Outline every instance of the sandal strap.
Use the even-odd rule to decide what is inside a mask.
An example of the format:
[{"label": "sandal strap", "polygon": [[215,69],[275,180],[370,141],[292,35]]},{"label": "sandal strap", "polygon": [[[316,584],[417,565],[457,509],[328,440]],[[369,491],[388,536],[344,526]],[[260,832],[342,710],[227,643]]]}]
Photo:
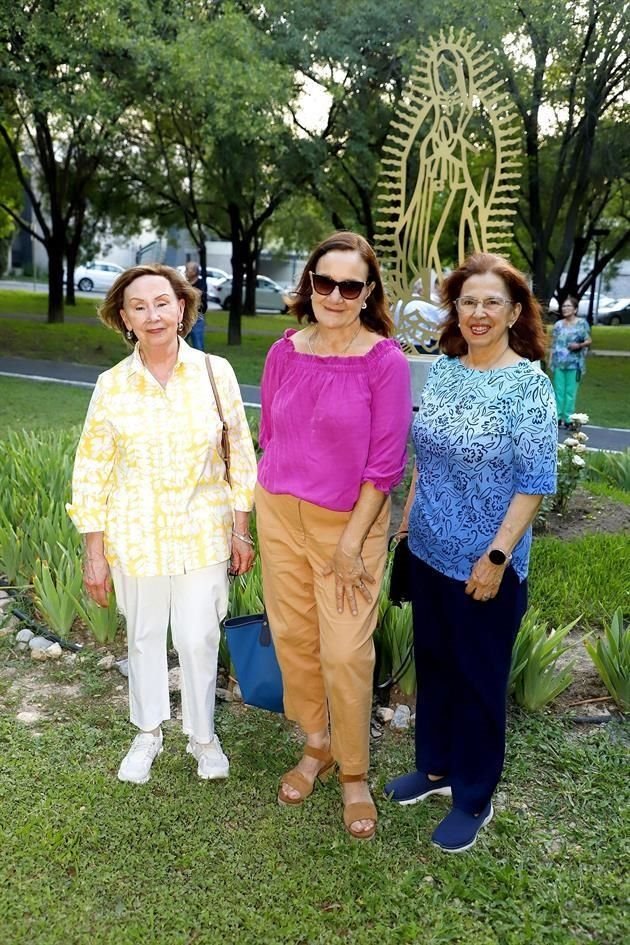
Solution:
[{"label": "sandal strap", "polygon": [[293,769],[282,776],[281,783],[286,784],[298,792],[303,800],[312,793],[314,786],[298,769]]},{"label": "sandal strap", "polygon": [[339,779],[340,783],[347,783],[367,781],[367,774],[363,773],[354,775],[352,774],[347,774],[339,773]]},{"label": "sandal strap", "polygon": [[318,748],[306,744],[303,751],[304,755],[311,757],[324,762],[328,762],[334,760],[329,749]]},{"label": "sandal strap", "polygon": [[349,828],[352,823],[362,820],[372,820],[375,824],[377,821],[377,811],[373,802],[363,801],[351,803],[345,806],[343,816],[346,827]]}]

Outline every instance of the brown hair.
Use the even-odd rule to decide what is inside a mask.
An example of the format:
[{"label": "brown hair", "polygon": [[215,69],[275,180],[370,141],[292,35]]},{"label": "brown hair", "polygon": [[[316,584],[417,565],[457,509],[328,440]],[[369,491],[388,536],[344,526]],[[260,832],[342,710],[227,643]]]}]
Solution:
[{"label": "brown hair", "polygon": [[378,262],[373,249],[364,237],[350,231],[339,231],[326,238],[313,250],[307,261],[293,296],[288,299],[288,310],[296,315],[300,323],[305,317],[308,323],[316,323],[311,301],[312,289],[309,272],[315,270],[319,259],[330,251],[357,251],[368,266],[367,284],[373,283],[374,287],[366,300],[366,308],[360,310],[360,320],[368,328],[385,337],[391,337],[394,327],[389,311]]},{"label": "brown hair", "polygon": [[510,346],[516,353],[530,360],[540,360],[545,352],[545,336],[540,305],[532,293],[523,274],[506,259],[498,255],[487,253],[475,253],[470,256],[455,270],[445,278],[440,288],[442,306],[447,312],[439,342],[440,350],[450,356],[461,356],[467,353],[468,347],[459,330],[458,317],[455,301],[459,296],[464,282],[472,276],[493,273],[503,279],[513,302],[521,304],[521,312],[509,332]]},{"label": "brown hair", "polygon": [[119,332],[131,344],[135,344],[136,338],[132,332],[132,339],[127,339],[125,325],[119,311],[124,307],[124,290],[137,278],[147,275],[162,276],[169,282],[177,299],[186,301],[182,319],[182,336],[186,336],[197,320],[200,294],[178,270],[160,263],[133,266],[120,274],[109,290],[103,302],[98,308],[98,316],[107,326]]}]

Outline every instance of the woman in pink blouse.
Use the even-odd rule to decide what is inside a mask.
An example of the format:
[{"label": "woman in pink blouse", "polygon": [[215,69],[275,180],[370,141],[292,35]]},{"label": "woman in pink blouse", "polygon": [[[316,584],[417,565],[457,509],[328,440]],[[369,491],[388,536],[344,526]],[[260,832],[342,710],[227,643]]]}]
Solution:
[{"label": "woman in pink blouse", "polygon": [[261,460],[255,498],[266,604],[284,683],[284,703],[287,716],[299,723],[306,736],[305,752],[295,768],[283,775],[278,797],[280,804],[299,805],[312,793],[315,781],[339,766],[344,799],[344,824],[353,837],[366,840],[374,836],[377,816],[367,783],[374,650],[372,637],[377,617],[378,593],[386,558],[390,511],[389,492],[403,477],[411,409],[409,368],[393,333],[376,256],[367,242],[355,233],[339,232],[325,240],[311,253],[290,308],[307,327],[289,331],[269,350],[262,383]]}]

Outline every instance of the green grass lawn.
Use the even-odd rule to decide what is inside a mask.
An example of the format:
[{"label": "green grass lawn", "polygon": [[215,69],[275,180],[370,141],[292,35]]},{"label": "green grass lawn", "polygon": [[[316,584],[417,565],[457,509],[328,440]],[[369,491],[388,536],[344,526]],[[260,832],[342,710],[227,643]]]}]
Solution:
[{"label": "green grass lawn", "polygon": [[630,351],[630,325],[616,326],[595,325],[592,329],[593,349],[624,351]]},{"label": "green grass lawn", "polygon": [[[122,785],[116,779],[116,769],[132,735],[118,692],[121,676],[96,670],[93,656],[78,664],[34,666],[2,641],[0,658],[16,683],[9,692],[5,674],[0,723],[1,883],[0,918],[4,941],[16,945],[221,945],[234,942],[255,945],[338,945],[580,945],[587,942],[616,945],[624,939],[623,869],[625,842],[619,810],[626,792],[624,734],[619,724],[583,729],[550,717],[512,716],[505,775],[498,794],[496,817],[471,853],[449,857],[430,845],[430,834],[448,808],[441,799],[402,809],[380,798],[386,779],[413,766],[412,736],[387,733],[373,749],[371,779],[379,809],[379,829],[374,843],[353,842],[342,829],[340,791],[335,778],[297,809],[279,808],[275,795],[280,774],[294,764],[300,750],[288,723],[270,714],[236,707],[218,708],[217,729],[232,763],[226,783],[199,782],[177,724],[165,725],[165,748],[146,786]],[[14,720],[27,674],[49,684],[39,704],[49,719],[29,728]]]},{"label": "green grass lawn", "polygon": [[591,424],[624,428],[630,428],[630,357],[593,357],[588,360],[586,373],[579,388],[576,408],[578,412],[586,412],[589,416]]},{"label": "green grass lawn", "polygon": [[[37,318],[45,321],[47,309],[47,297],[45,293],[20,290],[0,289],[0,317],[26,318],[28,319]],[[273,315],[261,313],[253,317],[243,315],[242,322],[243,335],[252,331],[259,332],[268,332],[276,337],[287,327],[295,325],[295,318],[287,315]],[[102,298],[77,295],[76,306],[65,306],[65,318],[69,321],[88,318],[93,319],[95,324],[99,324],[97,314],[97,308]],[[227,332],[228,312],[213,310],[206,313],[206,326],[209,331],[222,330]]]}]

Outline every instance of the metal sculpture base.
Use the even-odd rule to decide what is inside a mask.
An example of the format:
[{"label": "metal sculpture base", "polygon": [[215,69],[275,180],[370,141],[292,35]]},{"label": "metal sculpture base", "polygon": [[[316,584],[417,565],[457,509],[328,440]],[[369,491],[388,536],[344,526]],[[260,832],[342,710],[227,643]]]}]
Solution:
[{"label": "metal sculpture base", "polygon": [[430,368],[435,360],[435,356],[418,354],[414,356],[407,356],[409,364],[411,376],[412,398],[412,402],[415,410],[419,406],[421,393],[425,385]]}]

